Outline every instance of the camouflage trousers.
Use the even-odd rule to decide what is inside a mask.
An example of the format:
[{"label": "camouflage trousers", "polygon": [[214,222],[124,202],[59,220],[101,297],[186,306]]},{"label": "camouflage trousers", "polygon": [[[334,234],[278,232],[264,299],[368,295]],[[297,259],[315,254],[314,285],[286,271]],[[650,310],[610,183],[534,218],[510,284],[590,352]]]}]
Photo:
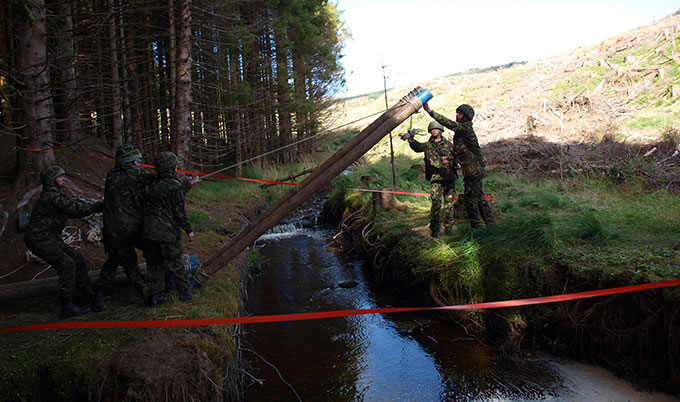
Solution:
[{"label": "camouflage trousers", "polygon": [[180,242],[162,242],[150,241],[144,253],[147,263],[147,269],[149,276],[149,287],[151,295],[161,293],[164,288],[166,273],[170,273],[174,280],[177,288],[180,292],[191,289],[185,273],[185,268],[182,259],[184,251]]},{"label": "camouflage trousers", "polygon": [[119,266],[121,266],[129,279],[133,284],[143,283],[144,279],[141,274],[138,262],[138,257],[135,248],[144,249],[144,245],[139,242],[134,243],[118,242],[106,244],[106,250],[108,257],[105,263],[102,265],[98,285],[104,290],[108,290],[112,288],[117,271]]},{"label": "camouflage trousers", "polygon": [[452,225],[454,221],[455,182],[432,182],[430,188],[431,209],[430,210],[430,229],[432,233],[439,233],[442,221],[445,228]]},{"label": "camouflage trousers", "polygon": [[90,280],[87,274],[90,271],[88,265],[81,253],[65,244],[59,239],[32,239],[26,238],[25,241],[29,250],[49,264],[59,273],[58,282],[59,294],[61,298],[72,298],[76,296],[76,290],[90,284]]},{"label": "camouflage trousers", "polygon": [[495,219],[490,204],[484,199],[482,179],[482,176],[466,176],[464,179],[464,201],[468,219],[471,226],[476,227],[481,225],[482,221],[488,224],[495,223]]}]

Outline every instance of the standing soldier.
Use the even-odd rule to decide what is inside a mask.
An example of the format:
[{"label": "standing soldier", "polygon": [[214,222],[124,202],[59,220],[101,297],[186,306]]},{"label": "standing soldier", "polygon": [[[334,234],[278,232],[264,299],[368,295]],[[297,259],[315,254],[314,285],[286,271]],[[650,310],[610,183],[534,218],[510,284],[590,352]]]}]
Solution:
[{"label": "standing soldier", "polygon": [[147,188],[155,177],[154,173],[140,166],[142,155],[138,148],[131,144],[122,144],[116,152],[116,163],[112,170],[107,174],[105,187],[104,202],[104,244],[108,258],[101,269],[96,295],[96,300],[92,307],[96,311],[103,311],[107,309],[105,298],[112,287],[119,264],[121,266],[137,292],[143,298],[148,302],[148,289],[139,269],[137,254],[135,248],[143,249],[141,235],[144,218],[144,210]]},{"label": "standing soldier", "polygon": [[455,135],[453,141],[456,155],[462,166],[464,181],[464,201],[468,218],[472,227],[481,226],[481,219],[487,224],[496,223],[490,205],[484,200],[482,180],[485,174],[485,162],[473,126],[474,109],[470,105],[462,104],[456,109],[456,121],[453,121],[431,109],[426,102],[422,107],[433,118],[444,126],[454,131]]},{"label": "standing soldier", "polygon": [[88,204],[71,200],[62,192],[66,179],[64,170],[54,163],[44,168],[40,175],[43,186],[43,190],[32,210],[30,221],[27,226],[24,240],[28,249],[56,269],[59,275],[58,281],[61,304],[60,318],[67,318],[82,315],[89,311],[89,307],[76,305],[73,298],[77,296],[86,298],[91,302],[94,295],[88,275],[89,268],[82,254],[64,243],[61,238],[61,234],[67,222],[67,218],[81,218],[103,210],[103,204],[99,202]]},{"label": "standing soldier", "polygon": [[184,251],[181,242],[181,233],[183,229],[188,235],[189,241],[193,240],[194,236],[185,208],[185,197],[191,186],[199,181],[198,176],[194,176],[191,180],[179,176],[176,171],[178,159],[174,153],[165,151],[157,155],[155,159],[156,178],[150,186],[145,211],[143,231],[143,237],[148,240],[146,253],[149,275],[151,297],[148,304],[152,307],[167,303],[168,299],[161,295],[167,271],[173,276],[179,295],[180,301],[185,302],[197,296],[189,291],[190,285],[185,275],[182,257]]},{"label": "standing soldier", "polygon": [[[424,152],[425,168],[426,179],[430,182],[431,207],[430,212],[430,227],[431,235],[434,239],[440,236],[440,223],[443,219],[445,234],[453,234],[453,207],[455,199],[455,182],[457,178],[455,155],[453,144],[442,136],[445,127],[433,120],[428,126],[428,131],[431,135],[427,143],[420,143],[411,136],[406,137],[412,150],[416,152]],[[442,196],[445,201],[442,210]]]}]

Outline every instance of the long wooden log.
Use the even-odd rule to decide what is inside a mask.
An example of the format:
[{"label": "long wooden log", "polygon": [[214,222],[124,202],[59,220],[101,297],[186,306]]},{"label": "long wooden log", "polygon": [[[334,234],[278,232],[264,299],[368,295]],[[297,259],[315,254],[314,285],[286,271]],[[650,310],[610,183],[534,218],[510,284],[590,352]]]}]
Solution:
[{"label": "long wooden log", "polygon": [[197,273],[198,277],[203,273],[210,276],[219,270],[269,229],[278,223],[303,202],[309,198],[357,160],[375,145],[381,139],[419,109],[423,101],[426,102],[431,96],[428,91],[418,87],[406,96],[367,127],[321,165],[301,183],[289,192],[242,231],[228,244],[211,257]]},{"label": "long wooden log", "polygon": [[[279,208],[294,196],[297,189],[303,185],[306,181],[314,178],[320,174],[320,172],[329,167],[362,141],[376,128],[382,124],[387,119],[386,112],[380,116],[366,128],[359,133],[354,137],[344,146],[318,167],[301,183],[292,190],[287,193],[272,206],[268,210],[275,210]],[[246,235],[260,225],[266,217],[266,212],[259,216],[238,234],[236,238]],[[224,252],[231,244],[231,243],[224,247],[205,262],[202,266],[206,267],[211,266],[217,259],[221,257]],[[228,260],[224,264],[228,263],[233,256]]]},{"label": "long wooden log", "polygon": [[[15,299],[41,296],[54,294],[58,294],[58,276],[46,278],[0,285],[0,301],[14,300]],[[127,275],[120,269],[114,280],[114,285],[124,284],[128,281]],[[91,281],[95,282],[99,278],[100,270],[95,270],[88,273]]]}]

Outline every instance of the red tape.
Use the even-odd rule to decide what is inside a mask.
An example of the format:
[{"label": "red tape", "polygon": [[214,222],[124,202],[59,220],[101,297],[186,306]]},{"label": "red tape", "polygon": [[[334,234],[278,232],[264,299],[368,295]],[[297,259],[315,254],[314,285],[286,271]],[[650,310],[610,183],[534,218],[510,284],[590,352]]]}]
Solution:
[{"label": "red tape", "polygon": [[667,281],[567,294],[514,300],[439,307],[408,307],[364,309],[270,315],[200,319],[127,321],[86,321],[37,324],[0,329],[0,332],[10,332],[40,330],[69,329],[120,328],[181,327],[217,325],[267,323],[322,319],[373,314],[381,314],[407,312],[411,311],[438,310],[488,309],[524,306],[569,301],[652,289],[680,285],[680,279]]},{"label": "red tape", "polygon": [[[280,185],[297,186],[298,183],[283,182],[260,179],[255,179],[222,175],[216,174],[211,174],[193,171],[183,170],[178,170],[178,172],[191,175],[196,174],[200,176],[208,176],[220,178],[254,182]],[[430,196],[430,193],[410,192],[405,192],[386,190],[358,189],[347,189],[347,190],[383,193],[421,196]],[[116,161],[113,158],[88,154],[64,150],[64,151],[83,156],[105,160],[112,161]],[[30,147],[18,147],[22,149],[42,152],[46,152],[55,148],[45,149],[43,150]],[[139,164],[141,166],[154,169],[155,165],[143,164]],[[486,200],[490,200],[489,196],[487,196]],[[456,196],[462,198],[461,194]]]}]

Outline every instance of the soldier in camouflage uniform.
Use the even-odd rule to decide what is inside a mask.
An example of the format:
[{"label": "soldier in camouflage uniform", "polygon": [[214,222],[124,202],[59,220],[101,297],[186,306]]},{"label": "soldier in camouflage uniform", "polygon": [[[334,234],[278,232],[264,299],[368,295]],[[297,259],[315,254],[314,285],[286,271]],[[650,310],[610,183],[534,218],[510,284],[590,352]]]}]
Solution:
[{"label": "soldier in camouflage uniform", "polygon": [[165,278],[166,272],[170,272],[174,278],[179,294],[180,301],[187,301],[197,296],[189,291],[190,285],[185,275],[182,259],[184,251],[181,242],[181,233],[183,229],[188,235],[191,241],[195,237],[185,210],[185,197],[191,186],[199,181],[197,175],[190,180],[185,177],[180,177],[176,171],[178,160],[177,156],[171,152],[162,152],[155,158],[155,166],[157,177],[150,186],[145,211],[143,231],[143,238],[149,240],[145,256],[147,260],[147,266],[149,274],[149,286],[151,294],[149,305],[153,307],[166,303],[168,299],[161,295]]},{"label": "soldier in camouflage uniform", "polygon": [[139,295],[148,301],[148,289],[139,269],[137,254],[135,248],[144,249],[141,238],[147,189],[155,177],[154,173],[140,166],[142,154],[134,145],[124,144],[116,151],[116,163],[112,170],[107,173],[104,200],[104,244],[108,258],[101,269],[96,296],[96,301],[91,308],[96,311],[103,311],[107,309],[105,302],[108,293],[112,287],[119,264],[121,266]]},{"label": "soldier in camouflage uniform", "polygon": [[487,224],[496,223],[491,208],[484,198],[482,180],[485,174],[485,162],[473,126],[474,109],[470,105],[462,104],[456,109],[456,121],[452,121],[443,115],[432,110],[427,103],[422,107],[433,118],[444,126],[454,131],[454,147],[456,155],[462,166],[464,181],[464,201],[470,223],[474,227],[480,226],[482,220]]},{"label": "soldier in camouflage uniform", "polygon": [[87,272],[89,268],[82,254],[64,243],[61,234],[67,222],[67,218],[81,218],[103,210],[103,204],[99,202],[89,204],[70,200],[62,191],[66,179],[64,170],[57,165],[49,165],[42,170],[40,176],[43,186],[43,191],[33,207],[30,220],[27,226],[24,241],[29,250],[56,269],[59,275],[58,282],[61,305],[60,317],[65,318],[81,315],[88,312],[89,308],[75,304],[74,296],[86,297],[90,302],[94,295]]},{"label": "soldier in camouflage uniform", "polygon": [[[430,212],[430,226],[431,236],[435,238],[440,236],[440,223],[442,219],[446,234],[452,234],[453,214],[453,207],[455,199],[455,182],[457,178],[455,155],[453,144],[442,136],[445,127],[433,120],[428,126],[428,131],[431,135],[427,143],[421,143],[412,138],[408,138],[409,146],[416,152],[424,152],[425,168],[426,179],[430,182],[431,207]],[[442,210],[442,197],[445,203]]]}]

